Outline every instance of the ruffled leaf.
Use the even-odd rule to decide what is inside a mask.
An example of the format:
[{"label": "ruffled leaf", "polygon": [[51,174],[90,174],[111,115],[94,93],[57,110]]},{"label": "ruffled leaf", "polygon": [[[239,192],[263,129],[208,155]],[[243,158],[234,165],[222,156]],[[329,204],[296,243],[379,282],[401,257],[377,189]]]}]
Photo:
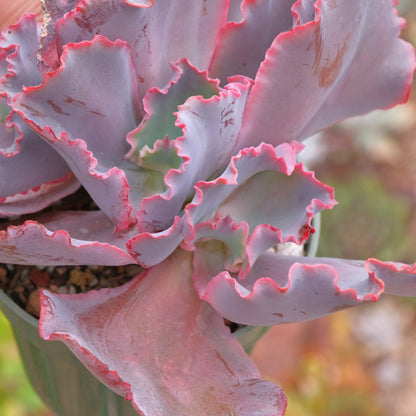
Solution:
[{"label": "ruffled leaf", "polygon": [[120,288],[73,296],[53,294],[45,291],[41,294],[42,310],[39,330],[43,338],[64,341],[80,359],[101,380],[114,390],[132,401],[135,408],[145,416],[180,415],[205,416],[209,415],[224,416],[283,415],[286,407],[286,400],[280,388],[272,383],[259,379],[259,374],[254,364],[225,326],[221,317],[196,295],[191,282],[192,254],[183,251],[179,251],[165,261]]},{"label": "ruffled leaf", "polygon": [[[249,230],[247,223],[236,224],[229,216],[223,219],[216,218],[211,221],[200,223],[195,226],[195,239],[196,245],[185,241],[182,245],[189,250],[193,250],[202,245],[208,247],[213,240],[213,246],[223,252],[224,256],[224,268],[229,271],[238,271],[239,267],[243,262],[246,255],[246,247]],[[217,242],[221,242],[220,246]]]},{"label": "ruffled leaf", "polygon": [[[24,86],[31,86],[40,84],[42,80],[35,55],[39,45],[39,26],[34,15],[27,15],[21,18],[19,22],[3,30],[0,36],[0,46],[2,50],[0,56],[0,93],[4,96],[0,98],[0,216],[9,216],[25,214],[41,210],[55,201],[75,191],[80,185],[70,172],[69,168],[63,159],[35,133],[28,126],[7,104]],[[15,2],[8,7],[22,7],[21,2]],[[10,176],[10,172],[18,173]]]},{"label": "ruffled leaf", "polygon": [[183,105],[179,106],[176,125],[182,127],[183,136],[177,139],[176,144],[178,154],[183,160],[179,169],[173,169],[164,177],[168,189],[163,193],[143,200],[142,209],[139,216],[139,226],[142,231],[156,232],[164,229],[172,224],[174,218],[178,213],[182,214],[183,205],[192,197],[194,191],[193,187],[198,181],[217,176],[225,168],[232,155],[233,148],[237,140],[247,95],[250,85],[244,78],[239,82],[234,82],[228,85],[216,95],[204,100],[201,96],[190,97]]},{"label": "ruffled leaf", "polygon": [[83,0],[75,10],[58,23],[57,29],[59,49],[69,42],[78,42],[82,40],[90,40],[94,35],[99,34],[113,41],[117,39],[125,40],[132,48],[132,56],[136,67],[139,90],[142,97],[151,86],[162,88],[171,80],[172,72],[169,62],[176,62],[183,58],[188,58],[190,62],[201,70],[208,69],[213,54],[218,33],[227,16],[227,0],[178,0],[174,2],[165,0],[156,0],[153,5],[148,1],[136,1],[118,0],[107,2],[100,0]]},{"label": "ruffled leaf", "polygon": [[[147,195],[163,194],[167,189],[164,176],[172,169],[178,169],[182,163],[182,159],[178,154],[176,139],[182,135],[182,130],[175,124],[177,107],[184,103],[189,96],[202,96],[208,98],[218,93],[218,82],[208,79],[207,74],[197,71],[186,59],[173,66],[176,72],[169,84],[163,91],[156,88],[149,90],[143,101],[146,114],[139,126],[127,135],[127,140],[132,147],[127,157],[147,172],[146,191]],[[163,229],[166,224],[170,224],[171,215],[163,220],[165,224],[158,224],[158,227]],[[149,229],[147,223],[140,222],[139,227],[143,230]],[[155,219],[152,223],[151,231],[155,231]]]},{"label": "ruffled leaf", "polygon": [[255,231],[256,227],[265,224],[270,229],[274,229],[279,239],[300,242],[309,236],[303,230],[309,226],[314,215],[321,210],[331,208],[335,203],[332,189],[317,181],[312,174],[304,171],[301,165],[295,165],[295,150],[289,144],[281,145],[275,149],[267,144],[263,144],[256,148],[245,149],[232,159],[230,164],[223,174],[211,182],[199,182],[196,187],[197,193],[194,199],[186,208],[187,220],[186,237],[194,240],[192,226],[214,212],[216,216],[224,217],[229,216],[236,222],[246,222],[250,227],[250,232]]},{"label": "ruffled leaf", "polygon": [[304,171],[302,165],[298,164],[289,176],[279,171],[263,170],[253,175],[235,189],[233,193],[219,206],[218,211],[223,217],[228,215],[238,222],[244,221],[248,223],[252,231],[259,225],[264,224],[282,230],[284,240],[291,236],[295,242],[301,242],[305,237],[303,231],[304,225],[310,225],[313,216],[321,210],[332,208],[335,204],[333,197],[333,189],[317,181],[312,173]]},{"label": "ruffled leaf", "polygon": [[0,74],[0,93],[7,94],[8,97],[13,97],[16,93],[20,92],[23,86],[30,86],[39,85],[42,81],[42,77],[37,65],[36,52],[39,46],[39,24],[37,23],[35,15],[25,15],[15,24],[3,30],[0,36],[0,48],[3,48],[5,55],[1,58],[3,69]]},{"label": "ruffled leaf", "polygon": [[6,121],[10,114],[11,109],[7,104],[7,98],[4,96],[0,96],[0,152],[4,155],[12,155],[16,153],[15,136],[15,129]]},{"label": "ruffled leaf", "polygon": [[402,263],[384,262],[374,259],[369,259],[366,263],[366,267],[370,272],[374,273],[376,277],[384,282],[385,286],[385,293],[387,294],[403,296],[416,296],[416,263],[412,265],[407,265]]},{"label": "ruffled leaf", "polygon": [[0,231],[0,262],[4,263],[50,265],[74,264],[107,265],[122,265],[136,262],[127,252],[126,243],[137,232],[132,228],[119,233],[114,233],[112,223],[101,211],[73,211],[71,212],[49,213],[36,218],[37,221],[28,221],[18,226],[12,225]]},{"label": "ruffled leaf", "polygon": [[241,9],[241,7],[243,0],[230,0],[229,5],[229,7],[227,19],[228,22],[237,22],[241,21],[243,17]]},{"label": "ruffled leaf", "polygon": [[411,46],[398,37],[404,22],[397,17],[392,0],[363,0],[331,1],[316,1],[315,20],[298,25],[288,32],[281,34],[275,39],[259,69],[247,105],[242,132],[238,146],[239,150],[263,141],[276,145],[284,141],[304,139],[339,120],[380,108],[386,108],[406,100],[414,67],[414,54]]},{"label": "ruffled leaf", "polygon": [[311,320],[342,309],[377,300],[384,289],[384,283],[364,268],[364,262],[337,259],[298,257],[287,256],[268,252],[259,257],[247,276],[242,280],[232,276],[227,272],[222,272],[223,255],[218,251],[201,249],[196,252],[194,279],[201,298],[208,302],[227,319],[241,324],[266,326]]},{"label": "ruffled leaf", "polygon": [[[51,204],[71,194],[80,188],[80,184],[71,173],[61,178],[35,186],[27,190],[0,198],[0,217],[7,217],[32,213],[39,211],[47,207]],[[7,163],[11,160],[9,159],[4,160],[0,155],[0,178],[7,177],[1,173],[4,171],[10,171],[10,169],[15,169],[21,171],[22,163],[17,157],[13,158],[11,163]],[[16,180],[10,181],[6,185],[18,186],[28,186],[29,180],[23,180],[21,176],[16,175]],[[43,170],[33,171],[33,165],[30,169],[25,170],[29,175],[33,173],[33,178],[38,178],[37,174]],[[6,186],[2,186],[6,181],[0,181],[0,184],[3,191]]]},{"label": "ruffled leaf", "polygon": [[[132,175],[130,188],[135,188],[135,172],[139,169],[132,163],[128,163],[124,157],[129,148],[125,135],[137,126],[137,119],[140,115],[133,65],[127,46],[121,41],[113,43],[101,37],[96,37],[93,41],[75,45],[68,45],[62,59],[62,65],[57,71],[47,74],[43,84],[39,87],[26,88],[23,93],[16,95],[12,106],[36,132],[46,139],[49,143],[67,162],[71,169],[98,205],[113,221],[117,229],[122,229],[128,226],[132,220],[130,217],[131,207],[127,175]],[[141,195],[132,192],[133,202],[139,205]]]},{"label": "ruffled leaf", "polygon": [[[162,140],[156,140],[152,149],[150,149],[146,146],[140,150],[138,158],[140,165],[140,169],[148,175],[144,186],[145,194],[149,196],[157,194],[161,194],[166,191],[167,187],[165,180],[166,174],[172,169],[178,169],[182,163],[182,159],[178,155],[177,147],[175,141],[170,141],[168,135]],[[146,229],[146,225],[142,228]]]},{"label": "ruffled leaf", "polygon": [[[292,26],[292,18],[291,7],[295,0],[244,0],[242,4],[243,19],[239,22],[229,21],[221,32],[210,71],[211,76],[220,78],[225,83],[227,77],[234,75],[242,75],[250,77],[254,79],[260,64],[265,58],[266,53],[273,41],[279,33],[289,30]],[[236,13],[233,11],[230,17],[233,18]]]},{"label": "ruffled leaf", "polygon": [[316,0],[300,0],[295,3],[292,7],[292,11],[294,20],[294,27],[296,26],[303,25],[316,19],[316,15],[317,9],[315,8]]},{"label": "ruffled leaf", "polygon": [[[24,123],[22,119],[8,107],[6,97],[0,97],[0,216],[9,216],[25,214],[38,211],[73,192],[79,188],[80,184],[70,172],[69,168],[63,159],[58,154]],[[10,176],[10,172],[18,173]]]},{"label": "ruffled leaf", "polygon": [[201,96],[207,99],[218,93],[218,82],[208,78],[206,73],[199,72],[196,68],[192,67],[187,60],[183,60],[173,66],[176,73],[174,79],[170,81],[167,87],[163,90],[156,88],[149,90],[144,98],[144,109],[146,114],[139,126],[134,131],[129,134],[127,139],[132,146],[132,149],[129,154],[129,158],[140,165],[140,153],[145,146],[152,149],[156,141],[163,139],[167,136],[170,140],[174,140],[182,135],[182,130],[175,123],[176,119],[175,115],[180,105],[184,104],[187,99],[192,96]]},{"label": "ruffled leaf", "polygon": [[133,258],[135,258],[141,266],[146,267],[154,266],[166,259],[179,245],[183,239],[183,220],[181,217],[177,216],[171,226],[164,230],[156,233],[142,232],[133,237],[128,243],[128,249]]}]

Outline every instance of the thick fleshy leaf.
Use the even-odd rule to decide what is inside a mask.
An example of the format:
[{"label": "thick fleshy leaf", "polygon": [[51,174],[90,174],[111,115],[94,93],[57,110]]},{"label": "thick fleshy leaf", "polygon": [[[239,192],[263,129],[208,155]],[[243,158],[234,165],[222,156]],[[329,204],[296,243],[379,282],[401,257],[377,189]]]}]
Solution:
[{"label": "thick fleshy leaf", "polygon": [[179,126],[175,125],[176,119],[175,115],[180,105],[184,104],[187,99],[192,96],[201,96],[206,99],[218,94],[218,81],[209,79],[206,72],[200,72],[195,67],[191,66],[188,60],[185,59],[172,66],[175,71],[175,75],[164,90],[153,88],[149,90],[143,100],[143,106],[146,114],[138,127],[128,135],[127,139],[132,146],[132,150],[129,154],[130,159],[140,165],[140,153],[146,145],[150,149],[152,149],[156,141],[163,139],[167,136],[170,140],[174,140],[182,135],[182,131]]},{"label": "thick fleshy leaf", "polygon": [[136,259],[142,267],[149,267],[154,266],[166,259],[179,245],[183,239],[183,219],[177,215],[172,225],[165,230],[156,233],[142,232],[133,237],[129,242],[127,246],[132,257]]},{"label": "thick fleshy leaf", "polygon": [[[3,95],[0,100],[0,216],[8,216],[24,214],[40,210],[57,200],[75,191],[80,185],[70,173],[69,168],[61,157],[23,122],[21,118],[8,106],[7,102],[24,86],[37,85],[42,81],[35,57],[35,52],[38,47],[39,27],[34,15],[28,15],[21,18],[17,24],[4,29],[0,37],[0,46],[3,50],[0,89]],[[10,172],[17,172],[20,174],[10,175]]]},{"label": "thick fleshy leaf", "polygon": [[[0,97],[0,216],[9,216],[25,214],[41,210],[55,201],[75,191],[80,185],[63,159],[46,143],[34,132],[23,121],[6,103],[6,97]],[[10,176],[10,172],[18,173]]]},{"label": "thick fleshy leaf", "polygon": [[302,25],[312,21],[316,19],[316,13],[317,9],[315,8],[316,0],[300,0],[295,3],[292,8],[292,11],[294,19],[294,26]]},{"label": "thick fleshy leaf", "polygon": [[8,65],[7,58],[9,54],[4,50],[2,49],[0,49],[0,79],[4,79],[3,78],[8,72]]},{"label": "thick fleshy leaf", "polygon": [[393,295],[406,296],[416,296],[416,263],[412,265],[407,265],[402,263],[384,262],[374,259],[369,259],[366,263],[366,267],[370,272],[374,273],[377,278],[383,281],[385,285],[385,289],[384,293]]},{"label": "thick fleshy leaf", "polygon": [[127,240],[136,234],[134,227],[119,233],[114,233],[112,222],[101,211],[68,211],[70,212],[49,213],[35,218],[40,222],[28,221],[18,226],[12,225],[0,231],[0,262],[6,263],[48,265],[77,264],[104,265],[122,265],[136,262],[128,253],[126,247]]},{"label": "thick fleshy leaf", "polygon": [[1,154],[11,156],[18,151],[15,140],[16,133],[9,120],[10,116],[11,109],[8,105],[6,96],[0,96],[0,150]]},{"label": "thick fleshy leaf", "polygon": [[286,238],[280,229],[273,227],[266,223],[257,226],[252,233],[249,238],[246,245],[246,259],[244,264],[239,273],[239,278],[244,279],[257,259],[267,250],[272,250],[276,251],[279,247],[284,250],[288,250],[289,251],[282,254],[297,256],[303,255],[304,250],[303,243],[309,238],[311,233],[315,233],[315,229],[311,225],[312,216],[310,216],[308,211],[307,215],[308,221],[299,230],[299,236],[286,236]]},{"label": "thick fleshy leaf", "polygon": [[3,48],[6,55],[2,59],[7,66],[7,73],[3,74],[4,69],[1,74],[0,85],[0,93],[6,93],[8,97],[13,97],[16,93],[20,92],[23,86],[28,86],[39,85],[42,81],[42,77],[37,65],[36,52],[39,46],[39,26],[35,15],[25,15],[20,19],[18,23],[3,30],[0,36],[0,48]]},{"label": "thick fleshy leaf", "polygon": [[[211,221],[200,223],[195,226],[195,237],[193,243],[184,242],[182,246],[189,250],[194,250],[203,244],[206,250],[213,242],[214,249],[218,249],[224,254],[224,263],[223,267],[230,272],[238,271],[246,255],[246,246],[249,230],[247,223],[243,222],[239,224],[235,223],[229,216],[223,219],[215,218]],[[220,241],[221,245],[218,244]]]},{"label": "thick fleshy leaf", "polygon": [[291,31],[281,34],[275,39],[259,69],[248,101],[238,150],[263,141],[276,145],[289,140],[301,140],[341,119],[368,112],[377,108],[387,108],[406,100],[414,67],[414,55],[411,45],[398,38],[404,22],[397,17],[393,0],[323,0],[316,2],[316,20],[294,27]]},{"label": "thick fleshy leaf", "polygon": [[83,0],[75,10],[58,23],[57,29],[59,49],[68,42],[77,42],[90,39],[97,33],[111,40],[121,39],[126,41],[132,48],[132,56],[136,66],[138,85],[142,97],[149,88],[155,86],[161,88],[170,80],[172,73],[170,62],[176,62],[183,58],[188,58],[190,62],[201,70],[208,69],[214,50],[219,30],[225,22],[227,17],[227,0],[177,0],[173,2],[168,0],[156,0],[153,5],[148,1],[137,1],[117,0],[105,2],[101,0]]},{"label": "thick fleshy leaf", "polygon": [[193,288],[191,278],[192,254],[179,250],[167,260],[154,268],[144,272],[132,281],[117,289],[107,289],[83,295],[58,295],[44,291],[41,298],[42,306],[40,333],[44,339],[63,340],[89,369],[111,388],[132,401],[136,409],[145,416],[215,416],[254,416],[284,415],[286,400],[280,388],[272,383],[259,379],[259,374],[254,364],[225,326],[221,317],[208,305],[199,299]]},{"label": "thick fleshy leaf", "polygon": [[243,0],[230,0],[230,1],[227,19],[228,22],[238,22],[242,20],[243,18],[241,7]]},{"label": "thick fleshy leaf", "polygon": [[[164,193],[168,188],[164,178],[171,169],[177,170],[180,166],[183,158],[179,156],[175,140],[182,135],[182,129],[175,124],[178,106],[184,104],[189,96],[201,96],[208,98],[218,93],[218,81],[210,80],[205,73],[201,73],[191,66],[187,60],[183,60],[173,66],[175,74],[169,84],[163,91],[157,88],[149,90],[143,101],[146,114],[139,126],[127,135],[127,140],[132,147],[127,157],[139,166],[147,174],[146,187],[146,195],[151,196]],[[146,216],[146,211],[150,211],[152,217],[150,226],[147,220],[139,219],[139,228],[143,231],[159,231],[169,226],[175,214],[174,209],[166,215],[164,212],[161,219],[154,210],[144,208],[140,217]],[[186,195],[189,190],[185,190]]]},{"label": "thick fleshy leaf", "polygon": [[[266,52],[278,34],[291,29],[293,17],[291,11],[291,6],[297,0],[245,0],[242,4],[242,11],[244,18],[239,22],[229,21],[221,32],[210,71],[211,76],[220,78],[225,83],[227,77],[234,75],[244,75],[254,79],[260,64],[265,58]],[[231,14],[235,15],[235,11]]]},{"label": "thick fleshy leaf", "polygon": [[142,205],[142,210],[139,215],[139,226],[142,231],[157,232],[171,225],[175,216],[182,211],[183,204],[194,194],[194,185],[200,180],[204,180],[215,176],[223,171],[232,155],[232,150],[236,142],[240,128],[246,100],[250,84],[247,80],[241,78],[241,82],[234,82],[228,85],[216,95],[204,100],[201,96],[190,97],[183,105],[179,106],[176,125],[183,128],[183,136],[177,139],[176,146],[178,150],[178,155],[184,159],[180,169],[173,169],[166,174],[165,181],[168,189],[164,193],[145,199]]},{"label": "thick fleshy leaf", "polygon": [[260,256],[244,280],[232,277],[228,272],[222,272],[223,255],[213,250],[207,251],[202,248],[196,252],[194,279],[201,298],[207,301],[224,317],[234,322],[250,325],[263,325],[267,326],[279,324],[306,321],[349,307],[377,300],[384,288],[383,282],[375,277],[373,273],[367,271],[363,261],[357,261],[322,258],[294,257],[267,252]]},{"label": "thick fleshy leaf", "polygon": [[[47,182],[16,194],[11,194],[7,196],[0,198],[0,217],[7,217],[32,213],[39,211],[47,207],[51,204],[71,194],[80,188],[80,184],[73,175],[70,173],[64,177],[48,182]],[[25,165],[20,158],[6,159],[0,156],[0,178],[5,178],[9,176],[3,175],[4,170],[8,172],[15,170],[21,172],[25,172],[25,169],[20,168]],[[16,181],[10,181],[15,187],[27,186],[30,181],[24,180],[25,176],[21,175],[16,175]],[[39,170],[27,169],[25,173],[29,175],[33,173],[33,177],[27,176],[33,179],[39,178],[38,173],[44,170],[38,165]],[[5,184],[5,181],[0,181],[0,186]],[[7,187],[1,186],[2,190]],[[34,168],[31,164],[29,168]]]},{"label": "thick fleshy leaf", "polygon": [[[133,219],[129,216],[132,208],[125,170],[134,177],[137,166],[125,160],[124,156],[130,150],[125,135],[137,126],[137,120],[140,116],[133,66],[128,47],[121,41],[112,43],[102,37],[96,37],[93,41],[74,45],[68,45],[62,58],[62,66],[54,72],[46,75],[43,84],[39,87],[28,88],[15,96],[12,106],[36,132],[46,139],[50,144],[67,162],[71,169],[98,205],[113,221],[117,229],[124,229]],[[140,199],[140,195],[132,192],[130,196]]]},{"label": "thick fleshy leaf", "polygon": [[335,203],[332,189],[316,180],[312,173],[305,172],[300,164],[295,164],[295,150],[291,145],[285,144],[275,148],[267,144],[263,144],[255,148],[245,149],[232,159],[230,164],[224,173],[212,182],[199,182],[196,187],[197,193],[194,199],[186,209],[187,219],[186,238],[194,239],[192,229],[193,225],[215,212],[215,216],[220,216],[224,218],[229,215],[236,222],[245,221],[250,227],[250,232],[254,231],[257,227],[266,224],[269,229],[274,229],[282,241],[290,240],[296,242],[300,242],[307,237],[303,229],[309,226],[314,214],[323,209],[330,209]]},{"label": "thick fleshy leaf", "polygon": [[279,228],[282,232],[284,241],[291,235],[295,242],[300,242],[305,238],[303,230],[305,226],[310,225],[313,216],[324,209],[331,209],[335,204],[333,197],[333,189],[316,180],[312,172],[306,172],[301,164],[297,164],[290,175],[277,171],[265,170],[253,175],[235,189],[233,193],[219,206],[218,211],[223,217],[229,215],[237,222],[246,221],[252,231],[259,225],[266,224],[270,227]]}]

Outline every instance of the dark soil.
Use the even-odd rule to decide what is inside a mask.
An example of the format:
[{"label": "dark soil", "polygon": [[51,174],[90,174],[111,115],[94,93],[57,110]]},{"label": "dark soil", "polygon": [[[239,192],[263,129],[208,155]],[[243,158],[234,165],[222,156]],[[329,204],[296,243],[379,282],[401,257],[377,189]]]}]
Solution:
[{"label": "dark soil", "polygon": [[[85,293],[89,291],[104,288],[112,288],[120,286],[139,274],[143,270],[139,265],[115,266],[44,266],[46,267],[8,264],[0,264],[0,288],[16,303],[22,308],[35,317],[39,318],[40,309],[39,290],[45,288],[53,292],[68,294]],[[83,187],[78,191],[58,201],[42,211],[41,214],[53,211],[78,210],[96,210],[97,207]],[[0,229],[4,228],[12,223],[21,224],[26,220],[36,218],[36,214],[22,216],[12,222],[10,218],[0,219]]]},{"label": "dark soil", "polygon": [[39,290],[45,288],[53,292],[68,294],[85,293],[89,291],[104,288],[112,288],[117,287],[125,283],[140,273],[143,269],[139,265],[115,266],[55,266],[41,267],[5,264],[0,264],[0,287],[13,301],[30,314],[39,319],[40,308]]}]

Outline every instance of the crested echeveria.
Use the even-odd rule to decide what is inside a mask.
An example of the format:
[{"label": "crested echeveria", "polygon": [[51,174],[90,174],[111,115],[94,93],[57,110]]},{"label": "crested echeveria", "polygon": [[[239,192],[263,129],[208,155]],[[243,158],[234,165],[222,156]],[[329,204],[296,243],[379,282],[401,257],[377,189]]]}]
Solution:
[{"label": "crested echeveria", "polygon": [[[139,263],[147,269],[125,286],[81,295],[60,295],[43,291],[40,333],[46,339],[62,339],[99,379],[132,401],[137,410],[146,416],[173,415],[283,415],[287,400],[279,387],[261,379],[257,369],[222,321],[223,317],[245,325],[271,325],[309,320],[349,306],[377,300],[381,293],[416,295],[416,267],[370,260],[364,261],[286,256],[268,250],[282,242],[304,243],[312,230],[311,219],[320,211],[334,206],[333,190],[320,182],[295,159],[305,138],[341,119],[406,101],[415,60],[411,46],[398,38],[404,22],[397,15],[392,0],[43,0],[44,18],[42,27],[33,15],[23,16],[18,23],[3,30],[0,40],[0,213],[4,218],[28,214],[21,223],[5,224],[0,232],[0,262],[51,265],[86,264],[117,265]],[[99,208],[93,211],[39,212],[79,188],[82,184]]]}]

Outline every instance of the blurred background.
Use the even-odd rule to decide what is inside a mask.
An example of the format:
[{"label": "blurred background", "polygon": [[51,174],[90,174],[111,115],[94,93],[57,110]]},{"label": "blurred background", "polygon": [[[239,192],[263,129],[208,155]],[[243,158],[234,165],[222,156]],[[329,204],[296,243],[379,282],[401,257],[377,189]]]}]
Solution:
[{"label": "blurred background", "polygon": [[[283,387],[289,397],[288,416],[416,416],[416,299],[385,296],[377,303],[345,311],[307,323],[273,327],[256,346],[253,356],[264,378],[271,380]],[[358,258],[376,257],[380,259],[411,263],[416,261],[416,93],[414,85],[409,103],[386,112],[375,112],[365,117],[349,120],[335,126],[311,139],[311,148],[320,150],[309,154],[307,162],[319,180],[334,187],[339,204],[331,212],[323,212],[319,256]],[[41,403],[26,380],[14,343],[10,327],[5,318],[0,313],[0,416],[54,416]],[[416,0],[399,0],[400,13],[408,22],[402,37],[416,45]]]}]

